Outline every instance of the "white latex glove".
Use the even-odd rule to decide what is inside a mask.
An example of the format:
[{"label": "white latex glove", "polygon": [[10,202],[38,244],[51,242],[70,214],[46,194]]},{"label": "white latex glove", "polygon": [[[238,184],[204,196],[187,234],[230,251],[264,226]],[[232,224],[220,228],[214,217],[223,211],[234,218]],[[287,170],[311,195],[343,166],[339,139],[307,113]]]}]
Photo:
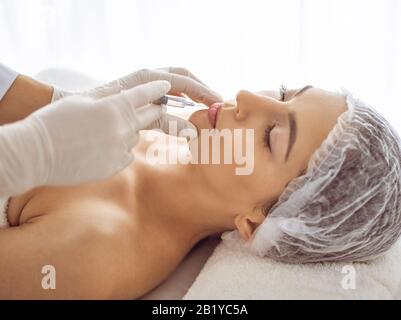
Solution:
[{"label": "white latex glove", "polygon": [[171,87],[167,81],[155,81],[97,100],[87,96],[73,96],[65,98],[38,110],[23,120],[0,127],[0,150],[2,150],[0,166],[0,196],[6,196],[18,194],[37,186],[48,185],[72,185],[84,182],[98,180],[113,175],[127,166],[134,160],[131,150],[137,142],[139,137],[138,131],[145,128],[151,123],[160,118],[165,110],[160,106],[149,103],[158,99],[169,91]]},{"label": "white latex glove", "polygon": [[[161,80],[165,80],[171,82],[171,89],[170,94],[181,95],[185,95],[195,101],[209,106],[215,102],[222,102],[223,98],[217,93],[208,87],[188,70],[184,68],[170,67],[153,70],[145,69],[135,72],[91,90],[83,92],[68,92],[55,88],[53,95],[53,102],[64,97],[75,94],[86,95],[97,99],[103,97],[152,81]],[[196,129],[189,121],[170,115],[166,114],[145,129],[160,129],[169,134],[169,121],[173,120],[177,121],[178,133],[183,129],[190,128],[196,133]]]}]

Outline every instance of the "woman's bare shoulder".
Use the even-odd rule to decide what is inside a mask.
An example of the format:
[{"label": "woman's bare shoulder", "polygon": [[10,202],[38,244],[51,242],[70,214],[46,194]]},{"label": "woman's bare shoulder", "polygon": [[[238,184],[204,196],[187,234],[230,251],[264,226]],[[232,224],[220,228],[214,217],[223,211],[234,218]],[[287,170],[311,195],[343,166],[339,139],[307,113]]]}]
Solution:
[{"label": "woman's bare shoulder", "polygon": [[[19,236],[8,235],[16,238],[10,242],[9,250],[22,253],[30,262],[24,266],[24,272],[35,274],[31,269],[36,269],[37,265],[45,262],[57,266],[60,288],[57,292],[53,292],[54,297],[95,298],[137,298],[148,292],[164,280],[175,268],[181,257],[171,254],[172,244],[166,243],[158,230],[153,230],[151,226],[144,227],[133,212],[108,199],[102,200],[98,198],[85,196],[74,201],[68,201],[62,205],[53,207],[49,205],[48,211],[37,204],[31,204],[38,211],[18,227],[12,228]],[[42,297],[42,291],[28,290],[35,297]],[[16,260],[14,264],[18,265],[24,263]],[[46,297],[51,298],[48,293],[44,293]],[[14,272],[12,265],[9,272]],[[38,279],[31,279],[33,284]]]}]

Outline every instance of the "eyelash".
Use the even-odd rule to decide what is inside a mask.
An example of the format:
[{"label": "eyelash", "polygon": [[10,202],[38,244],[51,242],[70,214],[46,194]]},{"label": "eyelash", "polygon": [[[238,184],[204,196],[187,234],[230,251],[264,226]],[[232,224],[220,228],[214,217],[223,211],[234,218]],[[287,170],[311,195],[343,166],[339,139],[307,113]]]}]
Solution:
[{"label": "eyelash", "polygon": [[285,100],[285,96],[287,89],[284,85],[281,85],[279,89],[280,95],[280,101],[284,102]]},{"label": "eyelash", "polygon": [[[269,127],[265,130],[264,142],[266,147],[271,151],[270,140],[270,134],[273,129],[274,129],[275,125],[271,126],[267,126]],[[283,85],[282,85],[279,90],[280,94],[280,101],[284,102],[285,101],[286,87]]]},{"label": "eyelash", "polygon": [[271,150],[270,139],[270,134],[273,129],[274,129],[275,125],[271,126],[268,126],[270,127],[266,128],[265,132],[264,141],[266,147],[270,150]]}]

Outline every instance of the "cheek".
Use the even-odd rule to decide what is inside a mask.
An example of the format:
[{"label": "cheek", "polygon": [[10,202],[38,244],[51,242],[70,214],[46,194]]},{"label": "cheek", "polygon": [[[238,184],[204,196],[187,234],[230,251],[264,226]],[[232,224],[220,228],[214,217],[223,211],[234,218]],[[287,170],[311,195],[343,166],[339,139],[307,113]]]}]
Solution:
[{"label": "cheek", "polygon": [[278,198],[284,190],[286,185],[288,181],[288,176],[286,173],[286,168],[276,163],[270,158],[268,153],[262,148],[262,150],[256,151],[255,162],[255,167],[254,174],[251,176],[252,180],[252,186],[248,186],[254,191],[254,196],[259,204],[268,201],[274,200]]},{"label": "cheek", "polygon": [[254,174],[250,176],[249,182],[248,189],[252,190],[252,195],[255,204],[265,203],[264,202],[271,198],[272,192],[272,187],[275,183],[274,182],[274,176],[272,176],[266,168],[266,164],[262,165],[258,164],[258,161],[256,161]]}]

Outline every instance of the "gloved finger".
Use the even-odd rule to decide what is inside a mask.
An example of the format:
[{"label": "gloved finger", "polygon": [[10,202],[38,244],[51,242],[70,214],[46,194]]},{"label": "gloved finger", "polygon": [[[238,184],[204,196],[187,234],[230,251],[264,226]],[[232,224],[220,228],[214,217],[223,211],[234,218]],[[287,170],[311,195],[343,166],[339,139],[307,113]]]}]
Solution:
[{"label": "gloved finger", "polygon": [[161,71],[153,70],[143,70],[136,72],[134,77],[130,77],[125,80],[123,86],[130,87],[146,83],[150,81],[163,80],[169,81],[171,84],[171,93],[180,94],[185,94],[193,100],[197,102],[203,103],[207,105],[210,105],[216,102],[222,102],[223,98],[218,93],[199,82],[189,77],[178,74]]},{"label": "gloved finger", "polygon": [[142,130],[146,128],[152,123],[162,117],[163,113],[165,113],[166,109],[164,106],[164,108],[158,105],[153,104],[149,104],[145,106],[137,109],[135,116],[136,120],[137,123],[136,123],[138,130]]},{"label": "gloved finger", "polygon": [[165,71],[163,72],[173,73],[179,75],[185,76],[190,78],[198,82],[207,87],[208,87],[207,85],[192,73],[187,69],[182,67],[165,67],[161,68],[157,68],[156,70]]},{"label": "gloved finger", "polygon": [[197,129],[191,122],[175,116],[168,114],[163,114],[160,118],[152,122],[145,130],[160,129],[166,133],[170,135],[174,135],[183,137],[184,136],[193,139],[197,137]]},{"label": "gloved finger", "polygon": [[146,105],[160,98],[169,92],[171,86],[168,81],[153,81],[132,88],[110,96],[105,97],[97,101],[98,104],[113,105],[120,106],[127,109],[125,111],[129,112],[129,110],[135,109]]},{"label": "gloved finger", "polygon": [[130,153],[133,147],[138,143],[140,136],[138,131],[130,131],[132,132],[128,132],[123,138],[124,147],[124,151],[125,151]]},{"label": "gloved finger", "polygon": [[204,85],[193,79],[189,77],[170,73],[171,77],[170,84],[171,82],[171,90],[175,93],[185,94],[186,95],[193,100],[197,102],[203,103],[206,105],[210,105],[216,102],[222,102],[223,98],[216,92]]},{"label": "gloved finger", "polygon": [[83,92],[82,95],[85,95],[91,97],[95,99],[99,99],[121,92],[123,89],[120,84],[118,80],[113,80],[113,81],[106,83],[102,85],[89,90]]},{"label": "gloved finger", "polygon": [[126,152],[124,153],[124,157],[122,159],[120,163],[120,166],[117,171],[118,172],[122,170],[131,164],[134,160],[134,155],[131,151],[132,148],[131,148]]}]

